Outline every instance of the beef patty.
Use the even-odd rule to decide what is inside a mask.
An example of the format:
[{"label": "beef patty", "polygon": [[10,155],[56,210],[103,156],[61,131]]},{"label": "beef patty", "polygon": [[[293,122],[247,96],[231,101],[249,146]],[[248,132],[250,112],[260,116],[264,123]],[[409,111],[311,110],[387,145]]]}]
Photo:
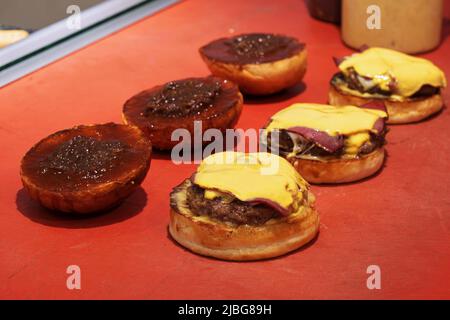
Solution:
[{"label": "beef patty", "polygon": [[[339,149],[334,152],[329,152],[319,145],[297,134],[297,138],[296,155],[306,155],[320,157],[333,157],[337,158],[343,155],[344,148]],[[382,133],[378,134],[370,133],[370,139],[359,148],[357,156],[362,156],[373,152],[374,150],[383,146],[385,141],[386,128]],[[294,143],[291,137],[286,130],[280,130],[279,137],[279,149],[280,154],[285,155],[291,154],[294,149]],[[267,139],[268,147],[271,150],[271,135],[269,131]]]},{"label": "beef patty", "polygon": [[[255,204],[242,201],[236,198],[230,199],[225,199],[222,197],[218,197],[214,199],[206,199],[204,196],[205,189],[191,183],[190,182],[187,191],[186,204],[194,215],[201,216],[207,216],[218,221],[230,223],[236,225],[241,225],[246,224],[255,226],[264,224],[264,223],[273,218],[279,218],[280,214],[274,209],[264,204]],[[177,209],[177,204],[171,201],[171,206],[173,209]],[[175,188],[173,192],[177,192],[177,188]]]},{"label": "beef patty", "polygon": [[[340,83],[346,83],[348,87],[353,90],[356,90],[362,93],[367,93],[381,96],[387,98],[396,92],[396,84],[394,80],[389,86],[389,90],[384,90],[379,87],[379,85],[375,85],[371,87],[366,89],[363,84],[359,80],[357,72],[352,68],[350,68],[347,77],[341,72],[335,73],[331,80],[331,84],[338,87]],[[441,88],[425,84],[418,91],[413,94],[410,98],[425,98],[431,96],[435,94],[439,94]],[[366,80],[370,80],[370,78],[366,78]]]}]

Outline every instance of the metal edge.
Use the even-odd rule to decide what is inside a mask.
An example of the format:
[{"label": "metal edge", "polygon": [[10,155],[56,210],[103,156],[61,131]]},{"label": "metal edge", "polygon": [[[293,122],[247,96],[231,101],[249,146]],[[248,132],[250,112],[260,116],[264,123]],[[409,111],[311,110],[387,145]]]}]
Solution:
[{"label": "metal edge", "polygon": [[[94,26],[89,29],[73,35],[68,34],[69,38],[54,45],[48,45],[49,47],[42,50],[28,58],[0,71],[0,88],[22,77],[27,74],[36,70],[81,48],[112,33],[117,31],[147,16],[157,12],[164,8],[180,1],[181,0],[155,0],[150,2],[142,4],[128,12],[106,21],[95,26],[95,20],[92,16],[89,21]],[[59,28],[65,29],[66,19],[56,23]],[[133,2],[141,2],[136,0]],[[108,9],[112,10],[112,6]],[[125,10],[124,6],[121,10]],[[19,41],[15,46],[19,45]]]},{"label": "metal edge", "polygon": [[[67,17],[46,27],[34,32],[30,34],[30,36],[23,40],[8,46],[2,49],[0,59],[0,66],[4,66],[20,58],[47,46],[56,41],[67,37],[81,31],[76,29],[70,29],[67,25],[68,19],[72,16],[68,14]],[[121,0],[110,0],[96,5],[80,12],[81,29],[87,28],[97,23],[147,0],[128,0],[126,3]]]}]

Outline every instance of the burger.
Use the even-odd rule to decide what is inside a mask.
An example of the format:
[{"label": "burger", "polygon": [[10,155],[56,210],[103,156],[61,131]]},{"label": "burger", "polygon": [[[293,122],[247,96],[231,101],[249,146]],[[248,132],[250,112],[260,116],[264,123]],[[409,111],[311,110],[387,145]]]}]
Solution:
[{"label": "burger", "polygon": [[335,60],[340,71],[333,76],[330,83],[329,98],[329,103],[333,105],[353,105],[360,106],[374,100],[383,103],[387,110],[389,117],[388,123],[408,123],[422,120],[441,110],[443,106],[443,99],[441,93],[441,89],[446,86],[446,79],[443,71],[436,66],[431,61],[421,58],[415,57],[393,50],[373,47],[340,60]]},{"label": "burger", "polygon": [[170,195],[170,215],[169,234],[181,245],[198,254],[226,260],[255,260],[276,257],[299,248],[313,239],[319,231],[319,217],[314,207],[315,198],[309,189],[309,185],[291,165],[288,161],[276,155],[265,153],[222,152],[214,154],[204,159],[193,175],[174,188]]},{"label": "burger", "polygon": [[261,137],[261,144],[273,153],[279,154],[289,161],[309,183],[339,183],[356,181],[371,176],[381,168],[384,161],[385,153],[384,148],[386,129],[385,122],[387,115],[382,104],[376,103],[367,104],[363,107],[349,106],[338,107],[329,105],[304,103],[296,103],[287,108],[280,111],[271,117],[262,132]]}]

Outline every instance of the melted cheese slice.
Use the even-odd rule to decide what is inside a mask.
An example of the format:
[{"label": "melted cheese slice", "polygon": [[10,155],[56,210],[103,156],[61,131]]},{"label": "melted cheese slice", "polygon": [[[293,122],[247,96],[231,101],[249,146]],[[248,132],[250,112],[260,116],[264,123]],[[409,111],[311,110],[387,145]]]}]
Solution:
[{"label": "melted cheese slice", "polygon": [[288,161],[276,155],[268,153],[252,153],[230,152],[223,152],[214,154],[204,159],[196,171],[193,182],[197,185],[206,189],[205,197],[209,198],[213,198],[223,192],[232,194],[238,199],[242,201],[249,201],[257,199],[266,199],[274,202],[284,209],[294,213],[297,210],[299,201],[303,196],[302,191],[306,188],[308,184],[292,166]]},{"label": "melted cheese slice", "polygon": [[353,67],[359,75],[371,78],[383,89],[387,90],[392,78],[396,80],[397,90],[397,94],[404,97],[409,97],[418,91],[423,85],[427,84],[436,87],[446,87],[446,80],[443,71],[428,60],[421,58],[415,57],[393,50],[373,47],[366,50],[361,53],[353,55],[347,58],[339,65],[339,69],[347,76],[349,68]]},{"label": "melted cheese slice", "polygon": [[338,107],[329,105],[301,103],[296,103],[287,108],[282,110],[271,117],[271,121],[266,130],[269,132],[275,129],[287,129],[299,126],[314,129],[325,132],[332,136],[341,135],[350,135],[355,133],[372,131],[375,123],[380,117],[387,117],[386,112],[380,110],[368,109],[352,106],[342,106]]},{"label": "melted cheese slice", "polygon": [[362,133],[357,133],[349,136],[345,141],[345,154],[350,155],[357,155],[361,146],[367,141],[371,138],[368,132],[360,132]]}]

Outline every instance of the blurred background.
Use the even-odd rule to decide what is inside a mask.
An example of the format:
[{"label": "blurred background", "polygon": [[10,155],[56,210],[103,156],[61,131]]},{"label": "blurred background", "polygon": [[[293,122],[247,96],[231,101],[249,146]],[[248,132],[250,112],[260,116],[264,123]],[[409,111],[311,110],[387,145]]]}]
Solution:
[{"label": "blurred background", "polygon": [[82,11],[83,10],[107,0],[0,0],[0,25],[9,26],[31,30],[35,30],[43,28],[64,18],[68,15],[66,12],[68,6],[73,5],[78,5]]}]

